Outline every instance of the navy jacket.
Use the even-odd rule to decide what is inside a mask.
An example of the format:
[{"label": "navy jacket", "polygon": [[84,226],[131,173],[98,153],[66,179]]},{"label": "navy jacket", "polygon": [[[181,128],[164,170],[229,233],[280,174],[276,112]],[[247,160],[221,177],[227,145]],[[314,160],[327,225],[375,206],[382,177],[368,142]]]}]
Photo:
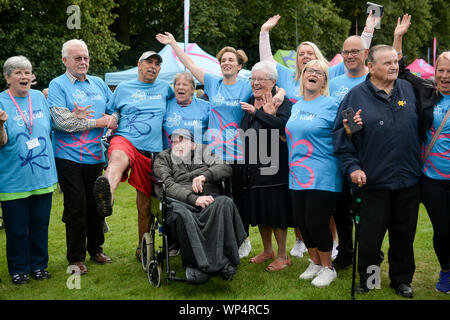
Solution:
[{"label": "navy jacket", "polygon": [[[352,89],[342,101],[336,118],[333,135],[334,152],[341,161],[342,171],[347,175],[358,169],[364,170],[367,178],[366,188],[395,190],[410,187],[419,182],[421,171],[419,131],[419,119],[417,111],[417,103],[414,89],[410,83],[401,79],[397,79],[393,89],[391,102],[377,94],[370,82],[370,74],[366,80]],[[342,111],[351,106],[356,113],[358,109],[362,109],[363,130],[356,133],[350,139],[345,132],[342,122]]]}]

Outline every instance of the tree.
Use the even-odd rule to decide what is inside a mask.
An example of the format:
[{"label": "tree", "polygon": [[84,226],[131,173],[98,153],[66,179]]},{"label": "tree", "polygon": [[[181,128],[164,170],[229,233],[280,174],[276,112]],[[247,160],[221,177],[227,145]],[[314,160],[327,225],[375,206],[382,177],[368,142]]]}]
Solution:
[{"label": "tree", "polygon": [[[63,43],[69,39],[80,38],[87,43],[91,58],[90,73],[102,76],[104,68],[110,68],[118,57],[118,52],[127,48],[117,41],[108,27],[114,20],[115,16],[110,10],[115,6],[114,0],[98,0],[94,2],[87,0],[36,1],[26,0],[7,1],[0,0],[0,11],[2,18],[0,22],[0,63],[4,63],[8,57],[16,55],[24,55],[30,60],[33,66],[33,72],[37,77],[38,83],[37,87],[41,89],[47,86],[50,80],[64,72],[64,67],[61,61],[61,48]],[[69,29],[74,25],[68,20],[71,16],[67,12],[67,8],[71,5],[79,6],[81,14],[80,19],[80,29]],[[1,87],[7,86],[2,78]]]}]

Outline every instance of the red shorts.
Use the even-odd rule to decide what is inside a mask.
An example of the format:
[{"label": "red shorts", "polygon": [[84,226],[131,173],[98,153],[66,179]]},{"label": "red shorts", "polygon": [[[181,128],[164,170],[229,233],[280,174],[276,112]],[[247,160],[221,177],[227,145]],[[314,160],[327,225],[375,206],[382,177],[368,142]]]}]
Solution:
[{"label": "red shorts", "polygon": [[[114,150],[120,150],[126,153],[128,157],[129,161],[129,168],[125,170],[120,181],[124,182],[128,180],[129,184],[138,190],[146,194],[150,199],[151,195],[151,184],[150,180],[151,166],[151,159],[143,155],[125,138],[121,136],[115,136],[111,139],[108,151],[108,158],[110,158],[111,154]],[[128,171],[130,171],[129,176]]]}]

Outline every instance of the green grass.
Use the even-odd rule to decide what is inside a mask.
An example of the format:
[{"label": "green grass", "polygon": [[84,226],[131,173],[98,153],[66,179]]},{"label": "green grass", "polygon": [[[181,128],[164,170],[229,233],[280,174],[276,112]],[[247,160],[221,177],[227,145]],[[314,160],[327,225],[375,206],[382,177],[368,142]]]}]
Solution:
[{"label": "green grass", "polygon": [[[247,258],[242,259],[238,273],[231,282],[225,282],[219,277],[213,277],[205,285],[195,286],[180,282],[165,282],[159,289],[151,286],[144,271],[134,255],[138,240],[137,229],[137,217],[135,201],[135,190],[127,184],[121,184],[117,192],[113,216],[107,218],[110,230],[105,236],[104,252],[111,256],[113,263],[106,265],[97,265],[89,261],[86,262],[89,272],[81,277],[81,290],[69,290],[65,284],[70,275],[65,272],[67,268],[65,234],[64,224],[61,220],[62,214],[62,194],[55,192],[49,232],[49,272],[53,275],[49,281],[30,281],[28,285],[17,286],[12,284],[7,270],[5,236],[4,230],[0,232],[0,300],[87,300],[91,299],[110,300],[135,300],[139,299],[162,300],[194,299],[200,300],[350,300],[351,276],[351,268],[338,273],[338,278],[330,287],[321,289],[315,288],[308,282],[298,280],[299,274],[305,270],[308,265],[307,255],[303,259],[292,258],[292,266],[277,273],[269,273],[264,270],[269,262],[259,265],[250,264]],[[415,291],[415,300],[439,300],[450,299],[450,295],[435,292],[434,287],[438,277],[439,267],[432,245],[432,228],[425,210],[421,207],[415,241],[416,271],[412,285]],[[382,290],[375,290],[365,295],[357,295],[357,300],[393,300],[402,299],[390,289],[387,271],[388,266],[386,260],[382,265]],[[257,228],[251,228],[250,235],[253,249],[250,256],[254,256],[263,249]],[[180,276],[184,276],[180,256],[171,259],[172,266]],[[293,229],[288,232],[288,250],[292,249],[295,239]],[[387,258],[387,236],[383,248]]]}]

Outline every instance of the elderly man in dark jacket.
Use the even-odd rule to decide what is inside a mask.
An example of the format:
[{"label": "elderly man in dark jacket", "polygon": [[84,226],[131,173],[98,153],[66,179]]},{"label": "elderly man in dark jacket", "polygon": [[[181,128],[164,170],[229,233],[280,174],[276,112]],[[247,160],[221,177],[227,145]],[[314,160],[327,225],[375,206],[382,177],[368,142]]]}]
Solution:
[{"label": "elderly man in dark jacket", "polygon": [[[413,297],[413,291],[410,286],[415,269],[413,245],[418,216],[420,165],[419,118],[417,113],[416,98],[413,88],[407,81],[398,78],[398,62],[397,53],[391,46],[379,45],[370,49],[368,60],[369,74],[366,81],[355,87],[348,93],[341,104],[335,124],[333,135],[335,153],[340,159],[343,172],[348,175],[352,182],[360,186],[362,199],[359,228],[359,239],[360,243],[358,269],[360,276],[360,282],[356,291],[362,293],[374,288],[372,274],[380,262],[379,254],[385,233],[389,229],[389,275],[392,286],[400,296]],[[349,107],[355,111],[362,110],[361,114],[364,124],[363,130],[355,132],[350,139],[343,128],[341,112]]]},{"label": "elderly man in dark jacket", "polygon": [[172,148],[163,151],[156,157],[154,165],[154,173],[166,184],[166,196],[173,199],[169,204],[168,217],[168,222],[171,227],[180,247],[183,266],[186,270],[187,281],[191,283],[204,283],[214,274],[221,274],[224,280],[230,280],[237,271],[237,266],[240,262],[238,250],[246,235],[238,210],[231,199],[225,196],[219,196],[219,188],[215,182],[231,175],[231,167],[215,156],[207,146],[194,143],[193,135],[188,129],[177,129],[171,134]]}]

